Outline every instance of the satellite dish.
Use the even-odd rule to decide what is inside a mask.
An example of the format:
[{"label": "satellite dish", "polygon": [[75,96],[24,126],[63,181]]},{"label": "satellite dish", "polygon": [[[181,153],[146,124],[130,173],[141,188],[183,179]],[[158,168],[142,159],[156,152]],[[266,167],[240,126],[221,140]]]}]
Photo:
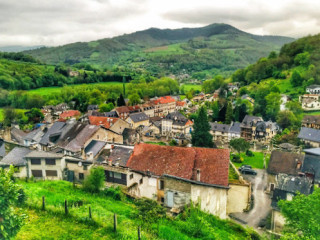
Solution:
[{"label": "satellite dish", "polygon": [[82,166],[82,162],[78,162],[78,166],[81,167]]}]

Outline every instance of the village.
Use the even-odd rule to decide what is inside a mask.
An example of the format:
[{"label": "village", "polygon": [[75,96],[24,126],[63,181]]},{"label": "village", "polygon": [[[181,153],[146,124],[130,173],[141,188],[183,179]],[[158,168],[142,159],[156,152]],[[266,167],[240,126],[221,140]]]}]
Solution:
[{"label": "village", "polygon": [[[258,229],[265,227],[263,223],[271,213],[271,232],[280,233],[285,222],[277,204],[280,199],[290,200],[299,192],[306,195],[311,194],[315,185],[320,185],[320,116],[312,115],[304,115],[298,137],[306,148],[288,143],[274,144],[273,138],[283,130],[277,123],[258,116],[246,115],[241,122],[232,122],[228,124],[219,122],[209,122],[211,135],[216,148],[193,147],[191,142],[194,120],[187,117],[196,112],[208,102],[219,101],[219,89],[212,94],[199,93],[191,99],[173,96],[156,97],[136,105],[130,106],[125,98],[125,105],[116,107],[111,112],[101,112],[98,105],[89,105],[85,114],[71,108],[71,103],[63,103],[56,106],[44,106],[41,111],[45,120],[36,124],[32,131],[24,132],[15,124],[1,132],[0,167],[7,168],[13,165],[16,170],[15,176],[22,179],[65,180],[71,182],[81,183],[95,166],[103,166],[105,173],[105,186],[121,186],[127,194],[135,198],[145,197],[156,201],[167,208],[170,214],[177,215],[191,202],[200,204],[202,210],[218,216],[223,219],[230,218]],[[263,166],[260,170],[248,165],[239,166],[232,159],[236,150],[229,143],[236,139],[243,139],[251,145],[247,151],[259,152],[263,154]],[[307,93],[299,97],[304,111],[320,109],[320,86],[312,85],[306,89]],[[234,96],[239,89],[238,83],[230,83],[228,89]],[[280,109],[285,110],[289,98],[283,94]],[[246,94],[240,97],[254,106],[254,100]],[[234,172],[237,176],[234,180],[230,178],[230,172]],[[208,109],[207,115],[213,114]]]}]

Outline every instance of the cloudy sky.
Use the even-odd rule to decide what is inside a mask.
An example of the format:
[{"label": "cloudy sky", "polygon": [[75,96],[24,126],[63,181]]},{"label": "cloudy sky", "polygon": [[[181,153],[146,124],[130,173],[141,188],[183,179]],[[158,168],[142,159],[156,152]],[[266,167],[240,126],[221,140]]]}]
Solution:
[{"label": "cloudy sky", "polygon": [[17,45],[44,45],[51,46],[80,41],[87,41],[119,35],[153,27],[164,28],[199,27],[214,23],[227,23],[247,32],[264,35],[269,34],[296,37],[320,33],[320,1],[314,0],[195,0],[74,0],[0,0],[0,46]]}]

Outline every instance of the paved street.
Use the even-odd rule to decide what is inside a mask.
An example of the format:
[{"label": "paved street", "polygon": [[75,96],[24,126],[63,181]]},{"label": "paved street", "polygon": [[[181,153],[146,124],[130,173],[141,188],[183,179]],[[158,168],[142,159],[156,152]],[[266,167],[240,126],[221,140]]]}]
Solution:
[{"label": "paved street", "polygon": [[258,228],[258,225],[261,219],[265,218],[267,216],[271,209],[271,200],[269,196],[270,195],[265,194],[264,191],[267,186],[267,174],[265,170],[260,170],[256,169],[257,173],[257,175],[256,176],[250,175],[243,175],[244,179],[251,182],[252,184],[253,193],[254,197],[254,205],[252,210],[246,213],[237,213],[233,215],[238,219],[240,219],[248,225],[255,228]]}]

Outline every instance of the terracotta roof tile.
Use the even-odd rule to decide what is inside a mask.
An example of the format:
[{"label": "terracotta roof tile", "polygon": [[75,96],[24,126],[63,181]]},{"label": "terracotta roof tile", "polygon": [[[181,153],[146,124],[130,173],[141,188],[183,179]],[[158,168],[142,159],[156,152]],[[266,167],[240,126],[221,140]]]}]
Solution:
[{"label": "terracotta roof tile", "polygon": [[108,129],[120,118],[107,117],[93,116],[89,116],[89,121],[91,125],[102,126]]},{"label": "terracotta roof tile", "polygon": [[67,110],[60,114],[60,119],[66,119],[72,117],[79,116],[82,114],[77,110]]},{"label": "terracotta roof tile", "polygon": [[127,163],[127,167],[137,171],[145,172],[149,171],[153,174],[160,176],[165,174],[187,179],[190,180],[196,180],[195,172],[198,168],[200,171],[200,181],[205,183],[228,186],[229,153],[228,149],[191,148],[174,147],[141,143],[136,145],[135,145],[133,153]]}]

